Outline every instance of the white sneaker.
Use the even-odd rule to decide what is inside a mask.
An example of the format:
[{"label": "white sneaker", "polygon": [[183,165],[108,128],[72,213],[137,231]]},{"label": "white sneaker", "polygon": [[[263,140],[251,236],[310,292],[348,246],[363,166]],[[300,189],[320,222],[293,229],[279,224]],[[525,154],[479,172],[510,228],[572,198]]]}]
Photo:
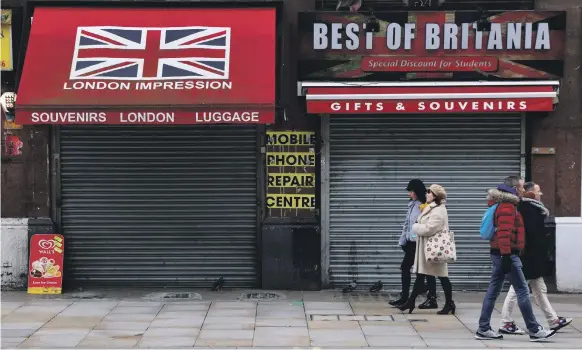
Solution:
[{"label": "white sneaker", "polygon": [[574,319],[570,318],[559,317],[558,319],[550,324],[550,329],[556,331],[557,331],[569,325],[573,320]]},{"label": "white sneaker", "polygon": [[490,329],[486,331],[478,330],[475,334],[475,339],[482,340],[490,340],[503,339],[503,336],[492,329],[490,327]]},{"label": "white sneaker", "polygon": [[556,334],[556,330],[547,330],[540,326],[538,330],[538,332],[534,333],[535,334],[530,333],[530,341],[533,342],[541,342],[551,338],[552,337]]}]

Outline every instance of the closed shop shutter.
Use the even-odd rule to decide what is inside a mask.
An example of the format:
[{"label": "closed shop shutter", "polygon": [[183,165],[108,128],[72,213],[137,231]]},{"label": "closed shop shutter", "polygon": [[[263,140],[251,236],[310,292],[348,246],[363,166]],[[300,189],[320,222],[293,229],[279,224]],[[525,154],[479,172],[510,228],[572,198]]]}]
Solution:
[{"label": "closed shop shutter", "polygon": [[411,116],[329,116],[330,183],[329,188],[330,283],[339,286],[355,279],[362,284],[370,284],[381,279],[388,289],[400,289],[400,266],[403,254],[397,245],[406,213],[408,203],[406,188],[408,181],[414,178],[421,178],[427,186],[437,182],[445,187],[449,198],[447,202],[451,230],[455,232],[459,262],[449,266],[451,279],[456,289],[483,290],[489,284],[490,266],[488,243],[481,239],[478,232],[482,215],[486,209],[486,190],[495,186],[507,175],[520,175],[521,120],[519,115]]},{"label": "closed shop shutter", "polygon": [[83,127],[75,126],[61,128],[61,158],[62,228],[66,241],[65,281],[75,286],[171,286],[210,287],[216,278],[225,277],[226,287],[257,287],[256,254],[257,214],[257,140],[255,127],[205,126],[156,127],[130,126]]}]

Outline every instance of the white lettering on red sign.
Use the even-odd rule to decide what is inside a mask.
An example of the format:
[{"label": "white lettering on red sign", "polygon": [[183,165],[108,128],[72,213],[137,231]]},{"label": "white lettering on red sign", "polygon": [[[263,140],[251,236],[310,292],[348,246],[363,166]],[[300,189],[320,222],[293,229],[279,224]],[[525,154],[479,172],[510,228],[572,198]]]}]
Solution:
[{"label": "white lettering on red sign", "polygon": [[384,104],[381,102],[361,102],[363,103],[357,102],[353,103],[349,102],[335,102],[331,104],[331,110],[336,112],[343,111],[351,111],[382,112],[384,109]]},{"label": "white lettering on red sign", "polygon": [[137,112],[130,112],[125,115],[124,113],[120,113],[120,123],[136,123],[140,124],[149,123],[170,124],[175,122],[175,118],[174,113],[169,113],[157,112],[159,113],[151,112],[145,112],[141,113]]},{"label": "white lettering on red sign", "polygon": [[20,112],[20,119],[26,124],[145,124],[158,124],[162,125],[173,124],[213,124],[217,123],[240,124],[269,124],[274,122],[274,110],[266,109],[262,111],[258,110],[245,111],[215,110],[209,110],[197,112],[176,111],[178,112],[154,111],[113,111],[91,112],[78,111],[74,112]]},{"label": "white lettering on red sign", "polygon": [[68,82],[64,82],[63,89],[66,90],[142,90],[231,90],[233,86],[231,81],[150,81],[142,82],[144,81],[129,83],[131,82],[103,81],[77,81],[72,83]]},{"label": "white lettering on red sign", "polygon": [[422,101],[411,104],[407,102],[390,102],[391,109],[383,102],[333,102],[329,103],[329,108],[331,112],[338,112],[342,113],[349,112],[383,112],[387,113],[394,112],[406,112],[415,111],[419,112],[432,111],[509,111],[513,110],[518,111],[525,111],[528,107],[527,101],[523,100],[500,100],[496,101],[481,100],[477,101],[438,101],[426,102]]},{"label": "white lettering on red sign", "polygon": [[259,112],[195,112],[195,119],[197,123],[255,123],[259,122]]},{"label": "white lettering on red sign", "polygon": [[106,122],[106,112],[34,112],[31,117],[33,123],[67,124],[86,123],[97,124]]},{"label": "white lettering on red sign", "polygon": [[483,101],[461,102],[444,102],[436,101],[431,103],[419,102],[418,105],[418,111],[423,111],[427,109],[434,111],[439,111],[443,109],[448,111],[457,110],[465,111],[466,110],[476,111],[499,110],[527,110],[527,105],[526,101],[520,101],[517,103],[513,101],[499,101],[493,102]]}]

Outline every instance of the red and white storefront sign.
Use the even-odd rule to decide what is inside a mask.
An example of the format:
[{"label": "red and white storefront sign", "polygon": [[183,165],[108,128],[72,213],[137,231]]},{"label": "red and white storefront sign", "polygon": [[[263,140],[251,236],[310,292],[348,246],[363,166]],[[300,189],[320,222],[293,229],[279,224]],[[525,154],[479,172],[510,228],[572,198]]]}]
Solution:
[{"label": "red and white storefront sign", "polygon": [[274,123],[275,90],[276,14],[275,8],[171,8],[167,9],[141,8],[50,8],[36,7],[16,107],[16,121],[20,124],[254,124]]},{"label": "red and white storefront sign", "polygon": [[33,124],[80,124],[141,125],[173,125],[196,124],[269,124],[274,122],[274,109],[267,107],[263,108],[257,107],[249,109],[210,109],[201,107],[194,111],[184,111],[169,109],[152,109],[120,110],[108,109],[100,111],[91,110],[59,111],[26,111],[20,112],[20,120]]},{"label": "red and white storefront sign", "polygon": [[307,112],[314,114],[359,114],[363,113],[376,114],[417,113],[459,113],[476,112],[483,113],[552,111],[557,99],[557,92],[558,82],[548,81],[541,82],[455,82],[379,83],[369,82],[347,83],[332,83],[306,82],[302,83],[307,102]]}]

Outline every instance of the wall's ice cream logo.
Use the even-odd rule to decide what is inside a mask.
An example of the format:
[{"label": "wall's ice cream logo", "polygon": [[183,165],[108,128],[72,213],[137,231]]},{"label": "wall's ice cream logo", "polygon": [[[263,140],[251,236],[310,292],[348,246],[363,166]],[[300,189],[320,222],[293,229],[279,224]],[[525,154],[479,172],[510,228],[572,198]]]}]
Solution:
[{"label": "wall's ice cream logo", "polygon": [[41,254],[49,254],[47,255],[54,254],[54,253],[56,246],[55,241],[53,240],[40,240],[38,243],[40,250],[39,250]]},{"label": "wall's ice cream logo", "polygon": [[40,240],[38,243],[40,250],[41,254],[53,254],[54,252],[61,253],[62,253],[62,243],[59,237],[55,236],[53,240]]},{"label": "wall's ice cream logo", "polygon": [[39,243],[39,247],[42,249],[52,249],[55,247],[55,243],[54,240],[40,240]]}]

